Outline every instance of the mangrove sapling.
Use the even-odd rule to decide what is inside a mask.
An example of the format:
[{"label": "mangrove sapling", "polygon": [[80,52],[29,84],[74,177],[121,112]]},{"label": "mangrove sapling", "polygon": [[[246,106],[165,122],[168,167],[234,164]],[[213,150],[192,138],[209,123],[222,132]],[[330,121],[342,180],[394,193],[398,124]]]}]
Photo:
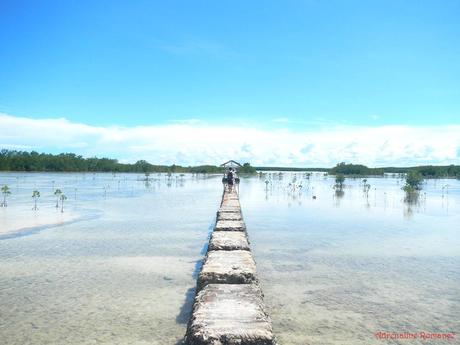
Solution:
[{"label": "mangrove sapling", "polygon": [[1,205],[0,206],[3,207],[7,207],[7,196],[11,194],[11,191],[8,185],[4,185],[3,187],[2,185],[1,191],[3,195],[3,201]]},{"label": "mangrove sapling", "polygon": [[422,189],[423,177],[418,171],[414,170],[410,170],[405,177],[405,184],[402,188],[405,193],[405,201],[409,203],[413,203],[418,201],[419,193]]},{"label": "mangrove sapling", "polygon": [[337,174],[335,180],[335,182],[334,189],[342,191],[344,186],[345,176],[342,174]]},{"label": "mangrove sapling", "polygon": [[444,198],[445,194],[449,194],[449,185],[444,185],[442,188],[442,198]]},{"label": "mangrove sapling", "polygon": [[418,171],[414,170],[410,170],[407,174],[405,178],[405,184],[403,188],[402,186],[403,191],[406,192],[406,197],[410,198],[411,197],[418,195],[418,193],[422,190],[423,178],[423,177]]},{"label": "mangrove sapling", "polygon": [[362,181],[363,183],[363,190],[364,196],[365,196],[367,200],[369,196],[369,192],[371,188],[371,185],[367,183],[367,179],[363,179]]},{"label": "mangrove sapling", "polygon": [[59,208],[59,204],[60,196],[62,195],[62,191],[60,189],[56,189],[54,192],[54,194],[56,197],[56,206],[55,204],[56,209]]},{"label": "mangrove sapling", "polygon": [[68,198],[64,195],[66,194],[62,194],[60,195],[61,205],[61,213],[65,212],[64,211],[64,201]]},{"label": "mangrove sapling", "polygon": [[335,180],[335,184],[333,187],[335,190],[335,196],[338,198],[340,198],[344,196],[344,189],[343,191],[344,185],[345,177],[344,175],[339,173],[339,174],[336,175]]},{"label": "mangrove sapling", "polygon": [[38,190],[34,190],[32,194],[32,197],[34,201],[34,206],[33,210],[37,210],[38,209],[37,206],[37,202],[40,197],[40,192]]}]

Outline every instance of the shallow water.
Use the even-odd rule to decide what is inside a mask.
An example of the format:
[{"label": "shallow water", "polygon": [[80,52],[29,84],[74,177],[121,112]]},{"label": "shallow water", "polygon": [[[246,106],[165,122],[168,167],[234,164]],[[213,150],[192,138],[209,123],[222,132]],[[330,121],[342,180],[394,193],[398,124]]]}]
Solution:
[{"label": "shallow water", "polygon": [[[139,174],[14,174],[0,173],[0,184],[9,184],[12,190],[8,208],[0,210],[4,219],[24,219],[24,211],[48,213],[56,212],[53,188],[61,188],[68,197],[64,210],[77,216],[73,222],[26,232],[24,236],[16,236],[0,240],[0,337],[5,344],[176,344],[184,334],[194,292],[195,279],[220,199],[222,188],[219,176],[155,175],[147,186]],[[430,180],[425,186],[418,204],[409,206],[403,200],[400,181],[396,178],[368,178],[372,188],[366,197],[360,181],[347,179],[344,195],[338,198],[332,189],[333,179],[315,173],[308,179],[302,174],[270,174],[265,176],[242,179],[240,189],[242,206],[268,309],[272,317],[276,335],[281,344],[375,344],[384,342],[374,338],[374,332],[458,332],[460,316],[460,238],[458,228],[460,217],[460,183],[456,180]],[[32,211],[31,191],[36,188],[42,192],[38,211]],[[412,340],[411,344],[428,343]]]},{"label": "shallow water", "polygon": [[274,174],[266,191],[257,183],[244,181],[241,186],[241,201],[266,300],[279,341],[283,344],[360,344],[397,343],[426,344],[432,342],[419,340],[382,341],[373,337],[376,332],[458,332],[460,328],[460,237],[458,225],[460,221],[460,183],[456,180],[429,180],[417,205],[406,205],[398,178],[367,178],[372,187],[367,197],[364,193],[361,180],[347,179],[344,195],[338,199],[332,188],[333,180],[317,174],[308,180],[297,177],[303,183],[300,191],[289,186],[292,176],[285,176],[282,181]]}]

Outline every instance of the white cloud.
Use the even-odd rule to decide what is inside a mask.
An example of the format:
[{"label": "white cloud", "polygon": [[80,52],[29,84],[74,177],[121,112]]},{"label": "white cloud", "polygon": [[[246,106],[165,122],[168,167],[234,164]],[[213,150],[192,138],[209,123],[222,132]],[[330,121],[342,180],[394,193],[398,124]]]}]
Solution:
[{"label": "white cloud", "polygon": [[126,162],[133,162],[143,158],[153,163],[193,165],[198,164],[216,164],[229,159],[248,161],[255,165],[299,166],[319,166],[328,167],[342,161],[358,163],[375,166],[429,164],[460,164],[460,125],[418,126],[399,125],[370,127],[362,126],[332,126],[301,131],[293,131],[285,129],[265,130],[256,128],[219,126],[199,123],[176,123],[164,125],[125,127],[116,126],[100,127],[71,122],[65,119],[33,119],[0,114],[0,148],[22,149],[42,151],[74,152],[86,156],[108,156]]}]

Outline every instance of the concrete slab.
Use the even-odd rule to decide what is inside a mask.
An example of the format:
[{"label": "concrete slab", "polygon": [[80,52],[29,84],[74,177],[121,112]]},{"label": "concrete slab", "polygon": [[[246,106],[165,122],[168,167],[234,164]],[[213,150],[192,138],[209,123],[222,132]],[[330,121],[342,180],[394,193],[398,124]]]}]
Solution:
[{"label": "concrete slab", "polygon": [[235,231],[214,231],[210,240],[208,250],[246,250],[246,251],[250,250],[249,243],[245,232]]},{"label": "concrete slab", "polygon": [[270,320],[265,310],[260,289],[251,284],[210,284],[200,291],[196,297],[192,316],[187,330],[186,341],[187,345],[275,345],[275,341]]},{"label": "concrete slab", "polygon": [[217,212],[217,220],[242,220],[242,214],[239,212]]},{"label": "concrete slab", "polygon": [[239,206],[221,206],[219,209],[220,212],[241,212],[241,207]]},{"label": "concrete slab", "polygon": [[256,273],[256,267],[251,252],[243,250],[234,250],[230,251],[220,250],[215,250],[213,251],[208,251],[201,271],[197,283],[198,290],[209,284],[219,283],[230,284],[245,284],[257,282]]},{"label": "concrete slab", "polygon": [[239,197],[238,193],[234,192],[230,193],[226,192],[223,196],[223,198],[229,198],[238,199]]},{"label": "concrete slab", "polygon": [[245,231],[246,227],[244,221],[240,220],[217,220],[216,225],[214,229],[216,231]]},{"label": "concrete slab", "polygon": [[239,201],[237,200],[224,200],[221,205],[221,207],[241,207]]},{"label": "concrete slab", "polygon": [[223,200],[239,200],[239,196],[237,195],[225,195],[223,198]]}]

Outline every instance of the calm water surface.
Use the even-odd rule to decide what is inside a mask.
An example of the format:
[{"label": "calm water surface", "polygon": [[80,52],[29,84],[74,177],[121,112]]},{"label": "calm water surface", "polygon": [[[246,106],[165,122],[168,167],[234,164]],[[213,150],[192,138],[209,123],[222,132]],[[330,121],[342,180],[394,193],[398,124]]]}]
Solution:
[{"label": "calm water surface", "polygon": [[[36,212],[55,213],[53,188],[62,188],[68,197],[65,212],[76,215],[76,219],[61,225],[27,230],[24,235],[0,239],[0,336],[2,344],[176,344],[184,334],[194,292],[195,281],[222,192],[220,176],[152,175],[149,185],[142,181],[143,176],[134,174],[22,174],[0,173],[0,184],[9,184],[12,190],[8,208],[0,209],[2,221],[20,220]],[[399,344],[374,339],[374,332],[459,332],[460,328],[460,182],[456,180],[429,180],[419,200],[415,205],[404,204],[400,181],[396,178],[368,178],[371,188],[367,196],[363,191],[361,179],[347,179],[344,195],[338,198],[332,189],[333,178],[314,173],[311,177],[284,173],[243,179],[240,186],[241,202],[266,301],[280,344]],[[38,211],[32,211],[31,192],[34,188],[42,191]],[[411,340],[410,344],[428,344],[432,342]]]}]

